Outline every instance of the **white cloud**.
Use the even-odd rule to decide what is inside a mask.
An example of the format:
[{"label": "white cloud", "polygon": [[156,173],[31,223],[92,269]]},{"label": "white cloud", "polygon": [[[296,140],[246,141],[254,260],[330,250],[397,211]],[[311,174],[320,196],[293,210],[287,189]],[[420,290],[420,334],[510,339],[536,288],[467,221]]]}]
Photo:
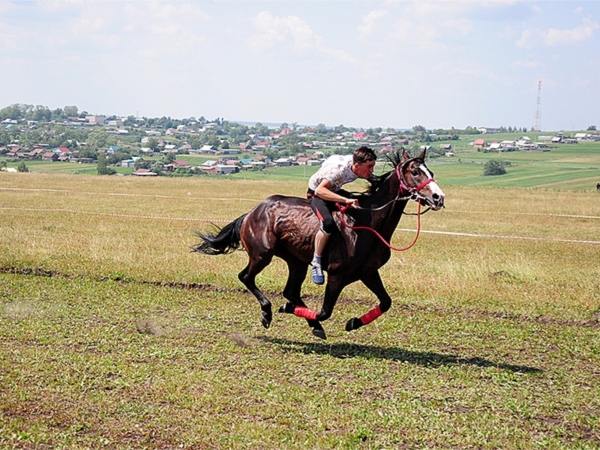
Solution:
[{"label": "white cloud", "polygon": [[293,48],[300,53],[309,50],[314,44],[314,39],[313,32],[309,25],[297,16],[289,16],[281,18],[275,17],[266,11],[261,11],[253,21],[255,32],[248,41],[249,45],[254,51],[259,52],[269,49],[277,44],[291,40]]},{"label": "white cloud", "polygon": [[408,19],[403,18],[396,21],[389,37],[404,44],[410,45],[424,49],[430,50],[446,48],[446,44],[440,42],[440,33],[438,28],[433,27],[429,24],[412,21]]},{"label": "white cloud", "polygon": [[542,65],[537,61],[533,60],[529,61],[515,60],[517,61],[513,61],[510,65],[511,67],[522,68],[538,68]]},{"label": "white cloud", "polygon": [[331,57],[335,60],[356,65],[357,61],[346,51],[332,48],[326,45],[324,39],[320,36],[315,34],[309,25],[303,20],[296,16],[276,17],[266,11],[262,11],[254,18],[253,22],[255,29],[254,34],[249,38],[247,42],[252,51],[259,53],[271,49],[278,45],[282,45],[284,49],[289,46],[298,54],[309,54],[312,50],[326,56]]},{"label": "white cloud", "polygon": [[591,39],[596,31],[600,28],[599,24],[586,19],[582,24],[572,29],[562,29],[551,28],[545,31],[537,29],[529,29],[523,30],[520,39],[515,42],[518,47],[528,48],[532,48],[538,45],[543,44],[550,46],[561,45],[566,45],[573,44]]},{"label": "white cloud", "polygon": [[572,44],[592,38],[595,31],[599,29],[600,25],[585,19],[583,24],[573,29],[567,30],[562,30],[551,28],[547,32],[543,33],[544,41],[547,45]]},{"label": "white cloud", "polygon": [[378,21],[390,13],[386,10],[376,10],[374,11],[370,11],[367,15],[363,16],[362,23],[359,27],[359,35],[358,39],[364,39],[372,33],[376,27]]}]

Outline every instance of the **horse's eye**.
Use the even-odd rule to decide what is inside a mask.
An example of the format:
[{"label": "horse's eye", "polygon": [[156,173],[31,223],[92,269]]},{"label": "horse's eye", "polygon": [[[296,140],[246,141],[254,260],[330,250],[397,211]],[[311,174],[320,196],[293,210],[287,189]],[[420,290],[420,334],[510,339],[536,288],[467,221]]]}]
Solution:
[{"label": "horse's eye", "polygon": [[419,171],[417,169],[413,169],[411,172],[412,175],[416,177],[419,175]]}]

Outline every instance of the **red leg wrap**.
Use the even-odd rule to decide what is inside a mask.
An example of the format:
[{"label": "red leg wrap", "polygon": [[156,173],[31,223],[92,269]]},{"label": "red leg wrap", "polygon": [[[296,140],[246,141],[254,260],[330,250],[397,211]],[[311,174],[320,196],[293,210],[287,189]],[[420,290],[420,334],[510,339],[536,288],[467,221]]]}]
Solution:
[{"label": "red leg wrap", "polygon": [[361,315],[360,319],[363,325],[366,325],[370,323],[379,317],[383,314],[383,313],[378,305],[377,307],[368,312],[362,316]]},{"label": "red leg wrap", "polygon": [[296,307],[294,311],[294,313],[296,316],[311,320],[316,320],[317,312],[308,308],[304,307]]}]

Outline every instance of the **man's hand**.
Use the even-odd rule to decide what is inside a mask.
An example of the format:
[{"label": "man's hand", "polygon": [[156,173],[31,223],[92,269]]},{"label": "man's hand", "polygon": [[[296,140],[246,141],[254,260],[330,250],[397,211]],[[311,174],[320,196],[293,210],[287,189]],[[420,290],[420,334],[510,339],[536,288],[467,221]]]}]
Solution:
[{"label": "man's hand", "polygon": [[359,208],[359,203],[358,199],[346,199],[345,202],[346,205],[348,205],[353,208]]}]

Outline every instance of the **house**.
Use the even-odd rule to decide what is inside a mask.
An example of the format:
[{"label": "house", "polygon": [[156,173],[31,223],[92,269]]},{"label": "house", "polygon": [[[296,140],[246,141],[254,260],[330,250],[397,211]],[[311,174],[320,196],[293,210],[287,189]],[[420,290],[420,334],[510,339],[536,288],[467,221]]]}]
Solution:
[{"label": "house", "polygon": [[157,176],[157,173],[150,171],[152,170],[146,169],[141,168],[136,171],[132,173],[132,175],[139,176]]},{"label": "house", "polygon": [[501,141],[500,145],[504,150],[505,151],[514,151],[516,148],[516,143],[515,141],[507,140],[503,140],[505,141]]},{"label": "house", "polygon": [[226,174],[237,173],[239,172],[239,168],[238,166],[226,165],[219,164],[215,166],[214,167],[214,173],[217,174]]},{"label": "house", "polygon": [[266,163],[262,161],[252,161],[248,164],[250,165],[252,169],[263,169],[266,167]]},{"label": "house", "polygon": [[486,145],[486,141],[484,139],[480,138],[478,139],[476,139],[473,143],[473,147],[477,149],[484,149]]},{"label": "house", "polygon": [[46,152],[42,154],[42,160],[45,161],[54,161],[58,160],[59,155],[53,152]]},{"label": "house", "polygon": [[37,148],[29,152],[29,156],[31,159],[35,159],[39,157],[38,156],[44,153],[44,150],[40,148]]},{"label": "house", "polygon": [[483,134],[496,134],[501,132],[502,131],[498,128],[486,127],[480,127],[476,129]]},{"label": "house", "polygon": [[106,116],[88,115],[87,114],[86,119],[88,124],[91,125],[104,125],[105,117]]},{"label": "house", "polygon": [[279,158],[273,161],[276,166],[279,167],[288,167],[292,165],[292,161],[288,158]]},{"label": "house", "polygon": [[318,166],[322,164],[322,161],[314,159],[312,159],[307,162],[308,167],[309,166]]},{"label": "house", "polygon": [[216,154],[217,150],[217,149],[215,146],[206,144],[207,145],[203,145],[200,149],[200,153],[207,154]]},{"label": "house", "polygon": [[175,160],[171,163],[174,168],[190,168],[191,166],[189,163],[183,160]]},{"label": "house", "polygon": [[223,149],[217,153],[227,155],[234,155],[239,154],[242,152],[238,149]]},{"label": "house", "polygon": [[200,167],[201,171],[205,173],[216,173],[215,167],[218,163],[217,161],[213,160],[206,160]]},{"label": "house", "polygon": [[126,160],[122,160],[121,162],[121,166],[124,167],[130,168],[134,167],[134,165],[135,161],[132,159],[128,159]]}]

